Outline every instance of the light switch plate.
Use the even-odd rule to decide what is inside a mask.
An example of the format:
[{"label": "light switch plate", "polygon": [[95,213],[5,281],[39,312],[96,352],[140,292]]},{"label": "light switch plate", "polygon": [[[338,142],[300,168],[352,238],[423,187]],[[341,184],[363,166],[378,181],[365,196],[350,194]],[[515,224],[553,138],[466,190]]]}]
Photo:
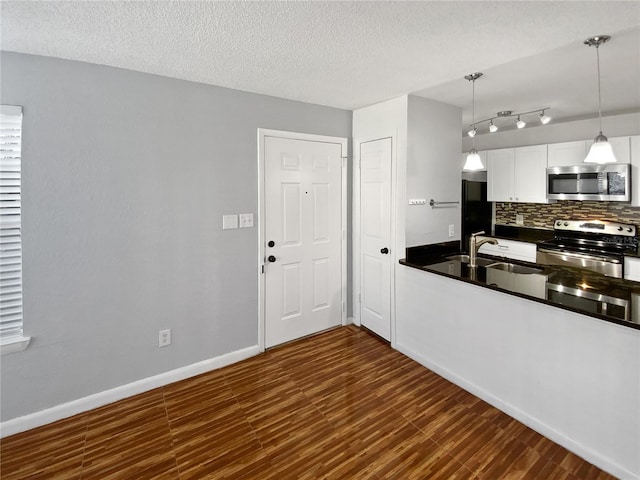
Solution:
[{"label": "light switch plate", "polygon": [[521,225],[525,224],[524,223],[523,215],[521,214],[516,214],[516,224]]},{"label": "light switch plate", "polygon": [[448,228],[448,236],[450,237],[454,237],[455,233],[455,228],[453,224],[450,224]]},{"label": "light switch plate", "polygon": [[254,217],[252,213],[247,213],[249,214],[239,214],[239,218],[240,228],[249,228],[254,226]]},{"label": "light switch plate", "polygon": [[238,227],[238,215],[224,215],[223,218],[223,230],[230,229],[237,229]]}]

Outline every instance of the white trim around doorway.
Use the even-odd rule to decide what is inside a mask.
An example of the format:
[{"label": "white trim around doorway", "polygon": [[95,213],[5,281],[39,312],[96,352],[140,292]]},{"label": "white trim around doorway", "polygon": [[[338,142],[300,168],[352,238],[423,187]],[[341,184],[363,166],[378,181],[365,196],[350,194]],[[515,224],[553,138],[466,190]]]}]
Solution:
[{"label": "white trim around doorway", "polygon": [[258,278],[258,345],[262,353],[265,349],[265,289],[264,272],[266,247],[265,242],[265,225],[264,221],[265,215],[264,209],[265,205],[264,197],[265,193],[264,138],[270,136],[289,139],[340,144],[342,152],[342,182],[341,202],[342,230],[341,253],[342,270],[341,303],[341,325],[347,325],[347,218],[347,180],[349,156],[348,151],[348,139],[346,138],[293,132],[258,128],[258,213],[257,217],[258,235],[258,264],[257,268]]},{"label": "white trim around doorway", "polygon": [[395,280],[395,267],[400,259],[404,258],[405,252],[403,248],[399,253],[398,248],[399,242],[397,229],[398,209],[397,191],[398,179],[398,131],[384,135],[378,135],[370,137],[353,138],[353,178],[352,201],[352,270],[353,281],[352,296],[353,314],[352,323],[361,326],[360,303],[361,276],[360,263],[360,227],[361,223],[360,206],[360,149],[362,144],[390,137],[392,143],[391,176],[391,215],[390,219],[391,225],[391,235],[392,247],[390,252],[392,263],[390,285],[390,301],[391,345],[395,348],[396,331]]}]

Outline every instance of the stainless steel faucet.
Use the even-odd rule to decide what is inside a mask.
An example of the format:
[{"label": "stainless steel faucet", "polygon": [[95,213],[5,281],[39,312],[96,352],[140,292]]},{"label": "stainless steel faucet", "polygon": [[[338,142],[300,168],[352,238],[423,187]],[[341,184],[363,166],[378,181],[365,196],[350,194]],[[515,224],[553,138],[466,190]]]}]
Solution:
[{"label": "stainless steel faucet", "polygon": [[471,234],[470,238],[469,253],[469,267],[477,267],[477,252],[480,246],[486,243],[496,245],[500,242],[493,238],[485,238],[479,241],[477,240],[477,236],[485,234],[484,230],[476,233]]}]

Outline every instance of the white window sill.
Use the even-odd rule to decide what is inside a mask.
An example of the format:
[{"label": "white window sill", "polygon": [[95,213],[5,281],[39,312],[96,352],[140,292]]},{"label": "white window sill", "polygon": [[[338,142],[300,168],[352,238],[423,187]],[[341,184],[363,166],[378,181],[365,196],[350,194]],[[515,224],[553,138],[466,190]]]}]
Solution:
[{"label": "white window sill", "polygon": [[0,355],[3,355],[13,353],[20,351],[26,350],[31,340],[31,337],[17,337],[15,338],[6,340],[5,342],[0,345]]}]

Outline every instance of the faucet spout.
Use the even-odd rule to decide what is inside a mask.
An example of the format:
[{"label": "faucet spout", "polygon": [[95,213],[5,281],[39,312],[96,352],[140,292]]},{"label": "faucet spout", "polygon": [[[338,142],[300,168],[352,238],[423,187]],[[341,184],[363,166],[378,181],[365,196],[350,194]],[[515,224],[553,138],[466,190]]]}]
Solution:
[{"label": "faucet spout", "polygon": [[480,246],[486,243],[497,245],[499,244],[498,240],[491,238],[483,238],[478,241],[477,237],[484,234],[484,231],[482,231],[471,234],[470,240],[469,251],[469,260],[470,258],[469,267],[477,267],[477,253]]}]

